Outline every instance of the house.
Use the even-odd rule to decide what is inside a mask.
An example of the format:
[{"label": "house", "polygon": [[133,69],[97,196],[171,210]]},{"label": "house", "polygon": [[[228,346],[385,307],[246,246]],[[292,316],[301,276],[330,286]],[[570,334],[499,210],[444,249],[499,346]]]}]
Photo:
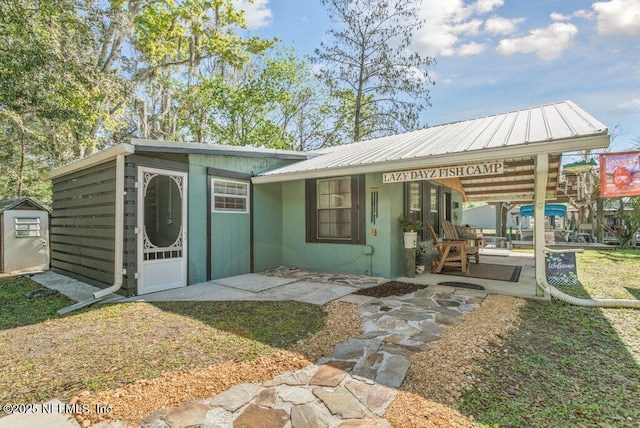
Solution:
[{"label": "house", "polygon": [[541,204],[556,197],[561,153],[608,147],[609,139],[606,127],[569,100],[471,120],[447,124],[308,153],[253,148],[137,140],[122,144],[50,172],[53,188],[52,269],[105,288],[97,297],[116,291],[130,296],[198,283],[220,277],[260,271],[282,265],[315,270],[397,277],[403,273],[403,244],[398,219],[401,215],[430,222],[438,231],[444,219],[460,224],[462,201],[504,202]]},{"label": "house", "polygon": [[[463,209],[462,214],[462,224],[468,224],[477,227],[487,229],[496,229],[496,208],[495,204],[486,204]],[[506,220],[507,218],[506,226],[508,230],[518,228],[514,218],[514,212],[520,212],[516,206],[507,211]]]},{"label": "house", "polygon": [[49,211],[29,197],[18,198],[0,201],[0,273],[29,272],[41,271],[49,268]]}]

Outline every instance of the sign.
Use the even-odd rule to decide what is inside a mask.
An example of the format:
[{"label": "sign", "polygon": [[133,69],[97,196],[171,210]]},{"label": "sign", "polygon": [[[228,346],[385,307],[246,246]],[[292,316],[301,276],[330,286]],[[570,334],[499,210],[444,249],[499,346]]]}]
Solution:
[{"label": "sign", "polygon": [[623,153],[609,153],[600,155],[601,196],[605,198],[612,197],[619,197],[640,195],[640,152],[625,152]]},{"label": "sign", "polygon": [[546,277],[548,283],[555,286],[558,285],[574,286],[579,284],[577,274],[576,260],[574,252],[563,252],[559,253],[545,253],[545,259]]},{"label": "sign", "polygon": [[504,172],[504,162],[495,162],[491,163],[474,164],[455,166],[451,166],[436,168],[421,169],[383,173],[383,183],[390,183],[423,180],[463,177],[473,177],[477,176],[503,174]]}]

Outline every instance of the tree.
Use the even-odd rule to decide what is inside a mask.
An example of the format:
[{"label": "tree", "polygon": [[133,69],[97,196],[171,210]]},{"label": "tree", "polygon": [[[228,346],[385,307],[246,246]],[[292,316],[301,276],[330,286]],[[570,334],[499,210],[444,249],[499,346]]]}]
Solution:
[{"label": "tree", "polygon": [[263,53],[274,42],[256,37],[242,37],[239,32],[245,25],[243,13],[236,9],[234,0],[37,0],[6,0],[0,3],[0,144],[3,149],[2,160],[9,166],[0,183],[4,197],[23,196],[43,187],[36,183],[41,172],[133,136],[161,138],[176,138],[180,136],[178,122],[180,84],[189,81],[204,63],[222,75],[226,68],[242,67],[252,55]]},{"label": "tree", "polygon": [[[202,92],[203,88],[216,85],[216,81],[234,73],[245,66],[254,55],[263,55],[275,42],[257,37],[242,37],[237,31],[247,27],[243,13],[237,10],[233,0],[186,0],[180,2],[165,0],[161,1],[147,1],[139,14],[133,20],[135,31],[132,37],[132,44],[137,48],[139,56],[130,71],[133,83],[139,85],[141,96],[136,99],[135,112],[136,129],[144,138],[177,139],[184,135],[179,122],[186,112],[181,103],[186,101],[190,109],[195,106],[188,101]],[[215,101],[199,99],[205,106]],[[197,136],[196,141],[203,141],[202,136]],[[195,134],[203,134],[199,129]]]},{"label": "tree", "polygon": [[75,2],[71,0],[52,0],[37,2],[25,0],[8,0],[0,4],[0,142],[5,169],[2,180],[3,197],[30,195],[47,200],[47,185],[39,182],[40,172],[71,159],[74,150],[88,145],[86,130],[94,127],[102,115],[95,105],[105,99],[111,87],[111,76],[98,76],[91,55],[87,55],[93,36],[87,19],[78,15]]},{"label": "tree", "polygon": [[605,204],[612,208],[618,208],[614,217],[615,225],[610,227],[604,217],[599,213],[595,214],[603,228],[608,232],[614,234],[618,241],[621,248],[628,248],[635,236],[640,230],[640,196],[633,196],[635,197],[615,198],[606,200]]},{"label": "tree", "polygon": [[328,32],[332,42],[323,42],[316,51],[316,61],[320,67],[319,76],[331,89],[331,94],[337,101],[340,108],[348,110],[348,138],[355,141],[370,137],[394,133],[417,128],[419,123],[418,113],[429,104],[429,86],[433,83],[426,68],[433,63],[433,59],[410,51],[410,43],[413,32],[421,27],[423,22],[416,19],[419,3],[412,0],[323,0],[331,20],[338,27]]},{"label": "tree", "polygon": [[249,145],[285,149],[305,149],[321,146],[325,134],[322,125],[322,92],[306,61],[296,55],[292,49],[279,49],[263,55],[255,55],[245,66],[227,70],[224,75],[203,68],[202,73],[194,76],[188,84],[180,89],[178,126],[186,140],[190,138],[198,142],[212,142],[235,145]]}]

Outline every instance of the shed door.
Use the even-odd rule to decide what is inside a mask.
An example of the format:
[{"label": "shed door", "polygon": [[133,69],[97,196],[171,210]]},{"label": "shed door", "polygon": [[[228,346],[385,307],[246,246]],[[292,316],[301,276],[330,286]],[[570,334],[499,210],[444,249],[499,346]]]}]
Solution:
[{"label": "shed door", "polygon": [[47,211],[33,210],[11,210],[3,213],[0,217],[4,222],[3,226],[4,234],[3,241],[1,245],[4,256],[4,271],[0,265],[0,272],[24,272],[45,270],[49,268],[49,215]]},{"label": "shed door", "polygon": [[138,294],[148,293],[186,286],[187,282],[187,248],[186,244],[187,218],[187,174],[183,173],[149,168],[139,167],[138,172],[138,182],[141,188],[138,194],[138,265],[140,265],[138,283]]}]

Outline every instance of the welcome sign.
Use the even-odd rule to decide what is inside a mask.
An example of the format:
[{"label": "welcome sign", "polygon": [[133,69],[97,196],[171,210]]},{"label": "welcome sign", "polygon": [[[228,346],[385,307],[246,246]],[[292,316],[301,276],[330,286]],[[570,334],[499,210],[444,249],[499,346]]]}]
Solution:
[{"label": "welcome sign", "polygon": [[552,285],[559,285],[574,286],[578,284],[577,270],[575,252],[563,252],[559,253],[545,253],[546,275],[548,283]]},{"label": "welcome sign", "polygon": [[504,162],[495,162],[491,163],[473,164],[454,166],[411,170],[383,173],[383,183],[389,183],[424,180],[450,178],[471,177],[487,175],[495,175],[504,173]]}]

